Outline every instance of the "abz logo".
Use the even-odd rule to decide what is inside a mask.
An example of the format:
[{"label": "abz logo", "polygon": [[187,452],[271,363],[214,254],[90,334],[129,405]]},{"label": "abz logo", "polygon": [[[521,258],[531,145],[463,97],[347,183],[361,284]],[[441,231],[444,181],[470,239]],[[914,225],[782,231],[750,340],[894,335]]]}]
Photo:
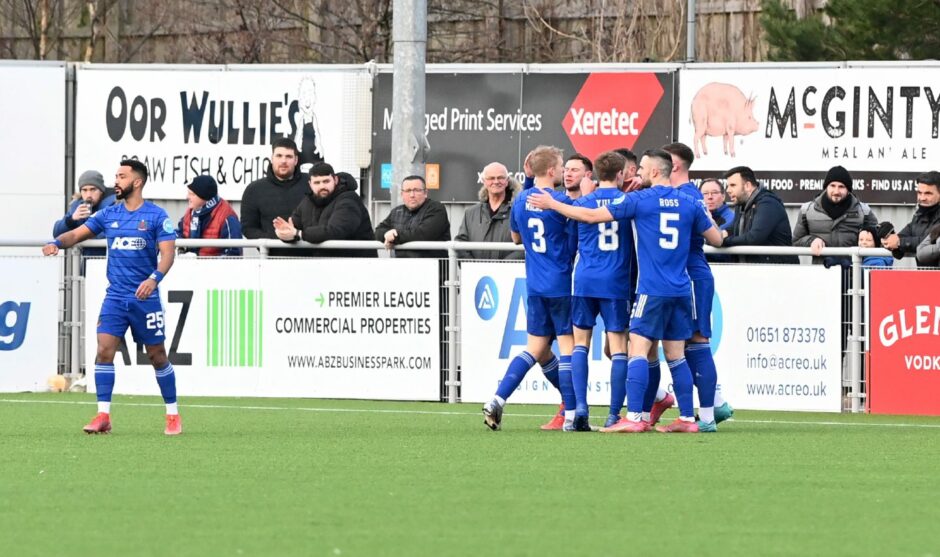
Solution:
[{"label": "abz logo", "polygon": [[115,237],[109,249],[120,250],[141,250],[145,249],[147,244],[146,239],[139,237]]},{"label": "abz logo", "polygon": [[23,343],[25,339],[30,307],[30,302],[17,303],[12,301],[8,301],[0,305],[0,351],[12,351],[18,349]]},{"label": "abz logo", "polygon": [[475,289],[475,307],[479,317],[485,321],[492,319],[495,315],[499,304],[498,289],[494,280],[488,276],[484,276],[478,282]]},{"label": "abz logo", "polygon": [[568,137],[576,151],[592,159],[603,151],[625,146],[632,149],[663,95],[663,89],[656,75],[652,73],[592,73],[588,77],[569,109],[562,123]]}]

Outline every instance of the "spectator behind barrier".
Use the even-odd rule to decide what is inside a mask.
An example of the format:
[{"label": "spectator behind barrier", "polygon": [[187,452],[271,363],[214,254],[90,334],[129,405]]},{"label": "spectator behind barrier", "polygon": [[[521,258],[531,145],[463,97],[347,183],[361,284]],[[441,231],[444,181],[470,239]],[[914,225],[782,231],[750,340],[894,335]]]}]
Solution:
[{"label": "spectator behind barrier", "polygon": [[[491,162],[482,171],[483,183],[478,192],[480,202],[468,208],[464,213],[460,229],[455,240],[473,242],[511,242],[510,225],[509,219],[513,200],[521,190],[521,186],[509,176],[506,166],[498,162]],[[458,252],[459,258],[470,259],[506,259],[519,260],[524,259],[524,251],[471,250]]]},{"label": "spectator behind barrier", "polygon": [[[199,175],[188,186],[187,198],[188,208],[179,222],[177,232],[178,238],[207,239],[242,239],[241,226],[235,212],[227,201],[218,196],[218,187],[215,179],[208,175]],[[195,253],[200,256],[242,256],[242,248],[199,247],[201,248],[181,248],[181,253]]]},{"label": "spectator behind barrier", "polygon": [[[384,243],[387,249],[393,249],[397,245],[413,241],[450,241],[450,225],[445,208],[440,202],[430,199],[424,178],[416,175],[405,177],[400,188],[403,204],[393,208],[389,214],[375,229],[375,239]],[[414,257],[447,258],[447,250],[439,251],[395,249],[394,257]]]},{"label": "spectator behind barrier", "polygon": [[[310,191],[307,182],[307,176],[301,172],[298,165],[299,155],[296,145],[291,139],[280,137],[273,142],[271,160],[264,177],[249,184],[243,194],[241,204],[241,226],[245,239],[278,239],[273,223],[276,218],[287,219]],[[273,248],[268,253],[273,256],[297,256],[302,254],[295,250]]]},{"label": "spectator behind barrier", "polygon": [[[722,231],[724,239],[721,247],[748,246],[791,246],[793,242],[788,218],[784,205],[777,195],[760,185],[752,169],[743,165],[731,169],[724,174],[728,184],[727,190],[732,202],[736,207],[736,214],[731,229]],[[775,255],[742,255],[736,257],[736,261],[744,263],[796,264],[800,261],[797,256]]]},{"label": "spectator behind barrier", "polygon": [[[858,247],[865,248],[881,248],[883,246],[879,232],[879,228],[865,227],[859,233]],[[884,267],[889,268],[893,266],[894,259],[889,256],[868,256],[863,259],[862,264],[865,267]]]},{"label": "spectator behind barrier", "polygon": [[[900,259],[907,255],[916,255],[919,246],[927,236],[931,228],[940,223],[940,172],[932,171],[917,176],[916,196],[918,206],[911,221],[899,233],[888,236],[883,241],[884,247],[891,250],[895,258]],[[918,257],[917,264],[923,264]]]},{"label": "spectator behind barrier", "polygon": [[940,266],[940,223],[932,227],[927,235],[918,247],[916,255],[919,266],[925,266],[936,267]]},{"label": "spectator behind barrier", "polygon": [[[101,172],[88,170],[81,174],[77,183],[78,191],[73,197],[66,214],[63,218],[55,222],[53,228],[53,236],[55,237],[77,228],[86,222],[91,215],[115,203],[116,199],[113,191],[106,188]],[[106,248],[83,248],[82,255],[87,256],[106,256]],[[100,234],[96,238],[103,239],[105,234]]]},{"label": "spectator behind barrier", "polygon": [[[733,224],[735,213],[725,202],[725,189],[721,181],[716,178],[706,178],[699,184],[698,188],[703,197],[704,202],[706,207],[709,211],[713,220],[720,231],[728,230]],[[736,261],[736,257],[725,254],[706,254],[706,258],[709,262],[722,263],[726,263]]]},{"label": "spectator behind barrier", "polygon": [[877,227],[877,218],[868,205],[859,201],[852,192],[852,177],[843,166],[835,166],[828,171],[823,184],[824,191],[813,200],[802,205],[793,232],[793,246],[810,247],[814,256],[813,263],[821,263],[820,251],[826,247],[853,247],[857,245],[859,231],[864,227]]},{"label": "spectator behind barrier", "polygon": [[[356,191],[358,186],[350,174],[337,175],[331,165],[322,162],[314,165],[310,170],[309,191],[288,220],[278,217],[272,222],[277,236],[284,242],[291,243],[301,240],[312,243],[319,243],[329,240],[373,240],[371,221],[367,211]],[[303,255],[317,257],[377,257],[375,250],[349,249],[330,250],[324,249],[298,250]]]}]

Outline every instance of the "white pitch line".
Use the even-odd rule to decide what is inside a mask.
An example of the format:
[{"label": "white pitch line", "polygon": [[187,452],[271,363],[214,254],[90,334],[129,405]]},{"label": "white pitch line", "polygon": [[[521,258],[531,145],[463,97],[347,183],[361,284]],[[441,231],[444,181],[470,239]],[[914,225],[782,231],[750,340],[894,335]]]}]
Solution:
[{"label": "white pitch line", "polygon": [[[479,412],[453,411],[433,411],[415,410],[331,408],[297,407],[203,404],[184,404],[180,408],[239,410],[299,411],[306,412],[385,414],[465,416],[472,417],[479,417]],[[733,419],[732,423],[745,424],[800,425],[867,427],[918,428],[933,429],[940,429],[940,424],[878,423],[860,423],[828,421],[766,420],[746,419]],[[96,401],[69,401],[0,399],[0,403],[27,404],[97,405]],[[120,402],[116,406],[139,407],[164,407],[163,403]],[[550,414],[505,413],[504,416],[515,418],[547,418]]]}]

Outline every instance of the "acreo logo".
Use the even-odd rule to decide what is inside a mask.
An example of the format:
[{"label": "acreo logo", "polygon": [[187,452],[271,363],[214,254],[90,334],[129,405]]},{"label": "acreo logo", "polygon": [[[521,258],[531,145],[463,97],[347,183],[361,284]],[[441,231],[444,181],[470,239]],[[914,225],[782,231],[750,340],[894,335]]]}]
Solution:
[{"label": "acreo logo", "polygon": [[477,283],[474,297],[476,310],[479,317],[485,321],[492,319],[496,314],[499,304],[499,292],[495,282],[490,276],[484,276]]},{"label": "acreo logo", "polygon": [[141,250],[146,248],[147,242],[145,238],[139,237],[115,237],[109,249],[118,250]]},{"label": "acreo logo", "polygon": [[26,302],[19,303],[12,301],[7,301],[0,305],[0,351],[12,351],[18,349],[24,342],[26,335],[27,325],[29,317],[30,303]]},{"label": "acreo logo", "polygon": [[663,89],[655,73],[592,73],[588,77],[567,112],[562,124],[567,135],[576,151],[592,159],[602,152],[621,147],[633,148],[663,95]]}]

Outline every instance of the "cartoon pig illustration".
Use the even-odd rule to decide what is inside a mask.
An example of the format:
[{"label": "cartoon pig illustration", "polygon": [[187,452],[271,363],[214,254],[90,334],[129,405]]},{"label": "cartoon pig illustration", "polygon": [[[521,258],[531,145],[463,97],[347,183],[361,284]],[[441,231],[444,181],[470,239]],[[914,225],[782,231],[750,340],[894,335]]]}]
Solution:
[{"label": "cartoon pig illustration", "polygon": [[759,125],[753,115],[754,97],[746,98],[739,88],[729,84],[713,82],[702,87],[693,98],[691,108],[691,118],[694,128],[694,147],[696,157],[700,156],[699,147],[706,156],[708,152],[704,136],[723,136],[723,153],[735,157],[734,136],[751,134],[758,130]]}]

